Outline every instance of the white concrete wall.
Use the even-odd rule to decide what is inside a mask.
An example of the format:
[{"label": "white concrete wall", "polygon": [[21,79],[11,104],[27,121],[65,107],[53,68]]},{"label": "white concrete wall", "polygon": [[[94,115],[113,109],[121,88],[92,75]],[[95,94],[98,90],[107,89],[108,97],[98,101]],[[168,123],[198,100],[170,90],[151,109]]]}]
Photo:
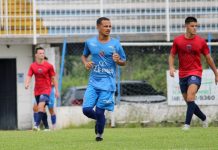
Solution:
[{"label": "white concrete wall", "polygon": [[[147,121],[155,123],[159,123],[163,121],[176,121],[181,122],[185,121],[186,109],[188,108],[185,106],[169,106],[166,101],[162,103],[150,104],[132,104],[124,103],[115,107],[115,122],[124,122],[128,123],[133,122],[138,122]],[[209,123],[218,119],[218,106],[209,106],[203,105],[198,107],[206,114],[208,121]],[[194,114],[193,120],[195,121],[199,120]],[[108,117],[109,119],[109,115],[107,115]]]},{"label": "white concrete wall", "polygon": [[[88,118],[84,115],[83,115],[82,111],[82,107],[78,106],[67,106],[65,107],[58,107],[56,108],[57,120],[57,126],[56,124],[57,129],[65,128],[71,126],[71,125],[76,126],[83,125],[81,124],[86,124],[92,120]],[[48,118],[49,122],[50,122],[50,117]]]},{"label": "white concrete wall", "polygon": [[[163,121],[167,121],[172,122],[170,121],[184,122],[185,120],[185,116],[187,107],[185,106],[169,106],[166,101],[165,103],[147,104],[136,104],[122,103],[119,105],[115,107],[114,117],[115,119],[115,124],[122,123],[137,123],[146,122],[155,123],[159,123]],[[67,107],[61,107],[57,108],[57,127],[58,129],[68,127],[71,125],[78,126],[84,124],[86,124],[92,120],[90,119],[89,119],[85,116],[84,116],[82,112],[82,108],[79,106],[71,106]],[[204,113],[206,114],[208,121],[208,122],[217,121],[218,119],[218,106],[199,106]],[[106,117],[109,122],[111,121],[111,114],[110,112],[106,112]],[[191,122],[199,121],[199,119],[195,116],[193,116],[193,121]]]},{"label": "white concrete wall", "polygon": [[[31,86],[29,90],[25,90],[24,85],[24,83],[25,82],[19,83],[17,81],[17,113],[18,125],[18,129],[26,129],[31,128],[32,124],[32,108],[33,90],[33,86]],[[9,49],[8,47],[7,49],[6,45],[0,45],[0,54],[1,52],[0,58],[16,58],[17,70],[17,74],[19,73],[23,73],[24,75],[24,81],[25,81],[26,76],[29,66],[32,62],[32,45],[10,45]]]}]

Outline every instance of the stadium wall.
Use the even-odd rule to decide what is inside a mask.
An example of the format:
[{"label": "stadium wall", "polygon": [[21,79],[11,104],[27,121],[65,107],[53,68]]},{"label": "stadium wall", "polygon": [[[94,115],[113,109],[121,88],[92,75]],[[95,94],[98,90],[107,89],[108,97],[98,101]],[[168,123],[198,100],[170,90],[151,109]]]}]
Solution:
[{"label": "stadium wall", "polygon": [[[123,125],[128,124],[135,123],[139,123],[143,125],[159,125],[163,123],[178,124],[183,124],[185,119],[186,107],[187,106],[169,106],[166,102],[151,104],[142,104],[122,103],[121,101],[121,104],[116,106],[115,108],[114,115],[115,126],[121,124]],[[79,106],[71,106],[67,107],[58,107],[56,111],[57,113],[57,127],[58,129],[65,128],[71,126],[78,126],[83,125],[88,123],[93,120],[91,120],[84,116],[82,112],[82,108]],[[203,105],[199,107],[203,110],[202,111],[207,115],[208,122],[211,123],[217,123],[218,121],[218,106],[207,106]],[[111,124],[111,117],[112,113],[110,112],[106,112],[107,123]],[[192,124],[197,124],[201,121],[195,116],[193,116],[193,119]]]}]

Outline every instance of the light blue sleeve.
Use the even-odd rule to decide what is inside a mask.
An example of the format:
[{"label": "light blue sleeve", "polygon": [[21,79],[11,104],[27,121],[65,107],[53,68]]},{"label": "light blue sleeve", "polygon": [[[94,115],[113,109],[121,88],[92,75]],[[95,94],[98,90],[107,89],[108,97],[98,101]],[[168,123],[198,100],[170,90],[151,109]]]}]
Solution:
[{"label": "light blue sleeve", "polygon": [[120,43],[121,42],[117,42],[116,46],[117,52],[120,56],[120,59],[124,61],[126,61],[126,55],[123,48]]},{"label": "light blue sleeve", "polygon": [[83,55],[87,57],[90,55],[90,51],[86,40],[85,45],[83,52]]}]

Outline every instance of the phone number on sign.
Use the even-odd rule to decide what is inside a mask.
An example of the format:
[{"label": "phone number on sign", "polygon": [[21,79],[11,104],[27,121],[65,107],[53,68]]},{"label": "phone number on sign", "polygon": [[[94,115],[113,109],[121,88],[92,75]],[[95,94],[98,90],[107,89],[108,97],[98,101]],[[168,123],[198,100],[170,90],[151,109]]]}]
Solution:
[{"label": "phone number on sign", "polygon": [[215,100],[215,95],[200,95],[202,96],[197,96],[197,100]]}]

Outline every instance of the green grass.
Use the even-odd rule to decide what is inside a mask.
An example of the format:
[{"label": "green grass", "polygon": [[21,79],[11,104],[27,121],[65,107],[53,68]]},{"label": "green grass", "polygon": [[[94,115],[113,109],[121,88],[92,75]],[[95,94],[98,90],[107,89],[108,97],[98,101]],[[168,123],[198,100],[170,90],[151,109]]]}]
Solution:
[{"label": "green grass", "polygon": [[200,127],[194,127],[189,131],[182,131],[181,128],[169,127],[164,128],[105,128],[104,141],[102,142],[96,142],[95,140],[94,129],[80,128],[71,129],[67,129],[51,132],[47,132],[39,131],[41,132],[25,131],[0,131],[0,150],[65,150],[122,150],[163,149],[190,150],[188,149],[199,150],[213,150],[218,149],[218,129],[215,127],[211,127],[207,129],[204,129]]}]

